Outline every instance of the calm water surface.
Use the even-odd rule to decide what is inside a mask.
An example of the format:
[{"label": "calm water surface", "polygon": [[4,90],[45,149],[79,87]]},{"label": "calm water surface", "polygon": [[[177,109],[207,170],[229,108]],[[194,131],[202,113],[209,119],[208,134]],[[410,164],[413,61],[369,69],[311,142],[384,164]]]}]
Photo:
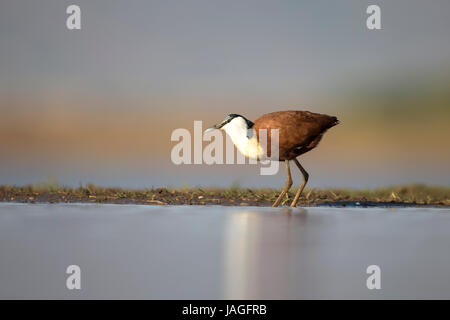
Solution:
[{"label": "calm water surface", "polygon": [[[367,299],[392,298],[450,298],[450,209],[420,208],[373,209],[337,208],[274,209],[270,208],[159,206],[78,204],[21,204],[1,203],[0,208],[0,298],[97,298],[242,299],[362,298]],[[73,264],[81,267],[81,290],[67,290],[66,285],[66,267]],[[381,290],[368,290],[366,286],[366,267],[373,264],[381,267]]]}]

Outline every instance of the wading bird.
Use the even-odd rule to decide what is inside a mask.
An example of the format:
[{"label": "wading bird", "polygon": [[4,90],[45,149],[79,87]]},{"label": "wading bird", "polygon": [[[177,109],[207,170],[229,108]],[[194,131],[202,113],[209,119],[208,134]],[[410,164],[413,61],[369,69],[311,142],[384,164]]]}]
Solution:
[{"label": "wading bird", "polygon": [[[301,155],[315,148],[319,143],[324,133],[330,128],[338,124],[339,122],[336,117],[323,114],[314,113],[307,111],[281,111],[265,114],[253,122],[238,114],[230,114],[220,123],[208,128],[206,131],[217,129],[224,130],[230,137],[237,149],[247,157],[255,159],[259,159],[265,153],[270,159],[271,153],[271,133],[273,129],[278,130],[278,157],[272,160],[284,161],[286,166],[287,180],[284,188],[272,206],[277,207],[292,185],[292,181],[289,161],[293,160],[303,175],[303,180],[290,206],[295,207],[304,188],[308,180],[309,175],[296,158]],[[260,129],[267,129],[267,139],[265,145],[267,150],[264,150],[260,142]]]}]

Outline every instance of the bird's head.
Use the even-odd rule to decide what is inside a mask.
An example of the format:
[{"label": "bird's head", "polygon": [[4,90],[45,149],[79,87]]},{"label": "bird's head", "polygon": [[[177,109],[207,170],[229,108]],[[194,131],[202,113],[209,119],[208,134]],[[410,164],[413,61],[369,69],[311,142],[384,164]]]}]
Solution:
[{"label": "bird's head", "polygon": [[223,121],[207,129],[205,132],[208,132],[216,129],[223,130],[227,132],[229,128],[238,127],[244,129],[248,129],[252,127],[253,126],[253,122],[238,114],[230,114],[225,117]]}]

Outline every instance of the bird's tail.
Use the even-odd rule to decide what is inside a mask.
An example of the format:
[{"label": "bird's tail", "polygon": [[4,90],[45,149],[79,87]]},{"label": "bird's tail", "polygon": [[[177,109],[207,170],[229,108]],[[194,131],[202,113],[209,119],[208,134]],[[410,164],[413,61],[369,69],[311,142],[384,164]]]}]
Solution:
[{"label": "bird's tail", "polygon": [[332,116],[331,119],[330,124],[330,128],[341,123],[340,122],[337,118],[338,117]]}]

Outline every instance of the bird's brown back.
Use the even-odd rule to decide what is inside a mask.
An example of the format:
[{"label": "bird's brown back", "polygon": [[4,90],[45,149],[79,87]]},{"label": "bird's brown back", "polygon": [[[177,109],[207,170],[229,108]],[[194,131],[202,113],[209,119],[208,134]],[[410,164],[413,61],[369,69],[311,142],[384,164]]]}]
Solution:
[{"label": "bird's brown back", "polygon": [[271,156],[270,148],[271,144],[271,129],[279,129],[279,159],[280,161],[293,159],[299,155],[304,153],[316,147],[325,131],[330,128],[339,123],[336,117],[307,111],[280,111],[262,115],[262,116],[255,120],[253,128],[255,129],[259,140],[259,129],[267,129],[267,154]]}]

